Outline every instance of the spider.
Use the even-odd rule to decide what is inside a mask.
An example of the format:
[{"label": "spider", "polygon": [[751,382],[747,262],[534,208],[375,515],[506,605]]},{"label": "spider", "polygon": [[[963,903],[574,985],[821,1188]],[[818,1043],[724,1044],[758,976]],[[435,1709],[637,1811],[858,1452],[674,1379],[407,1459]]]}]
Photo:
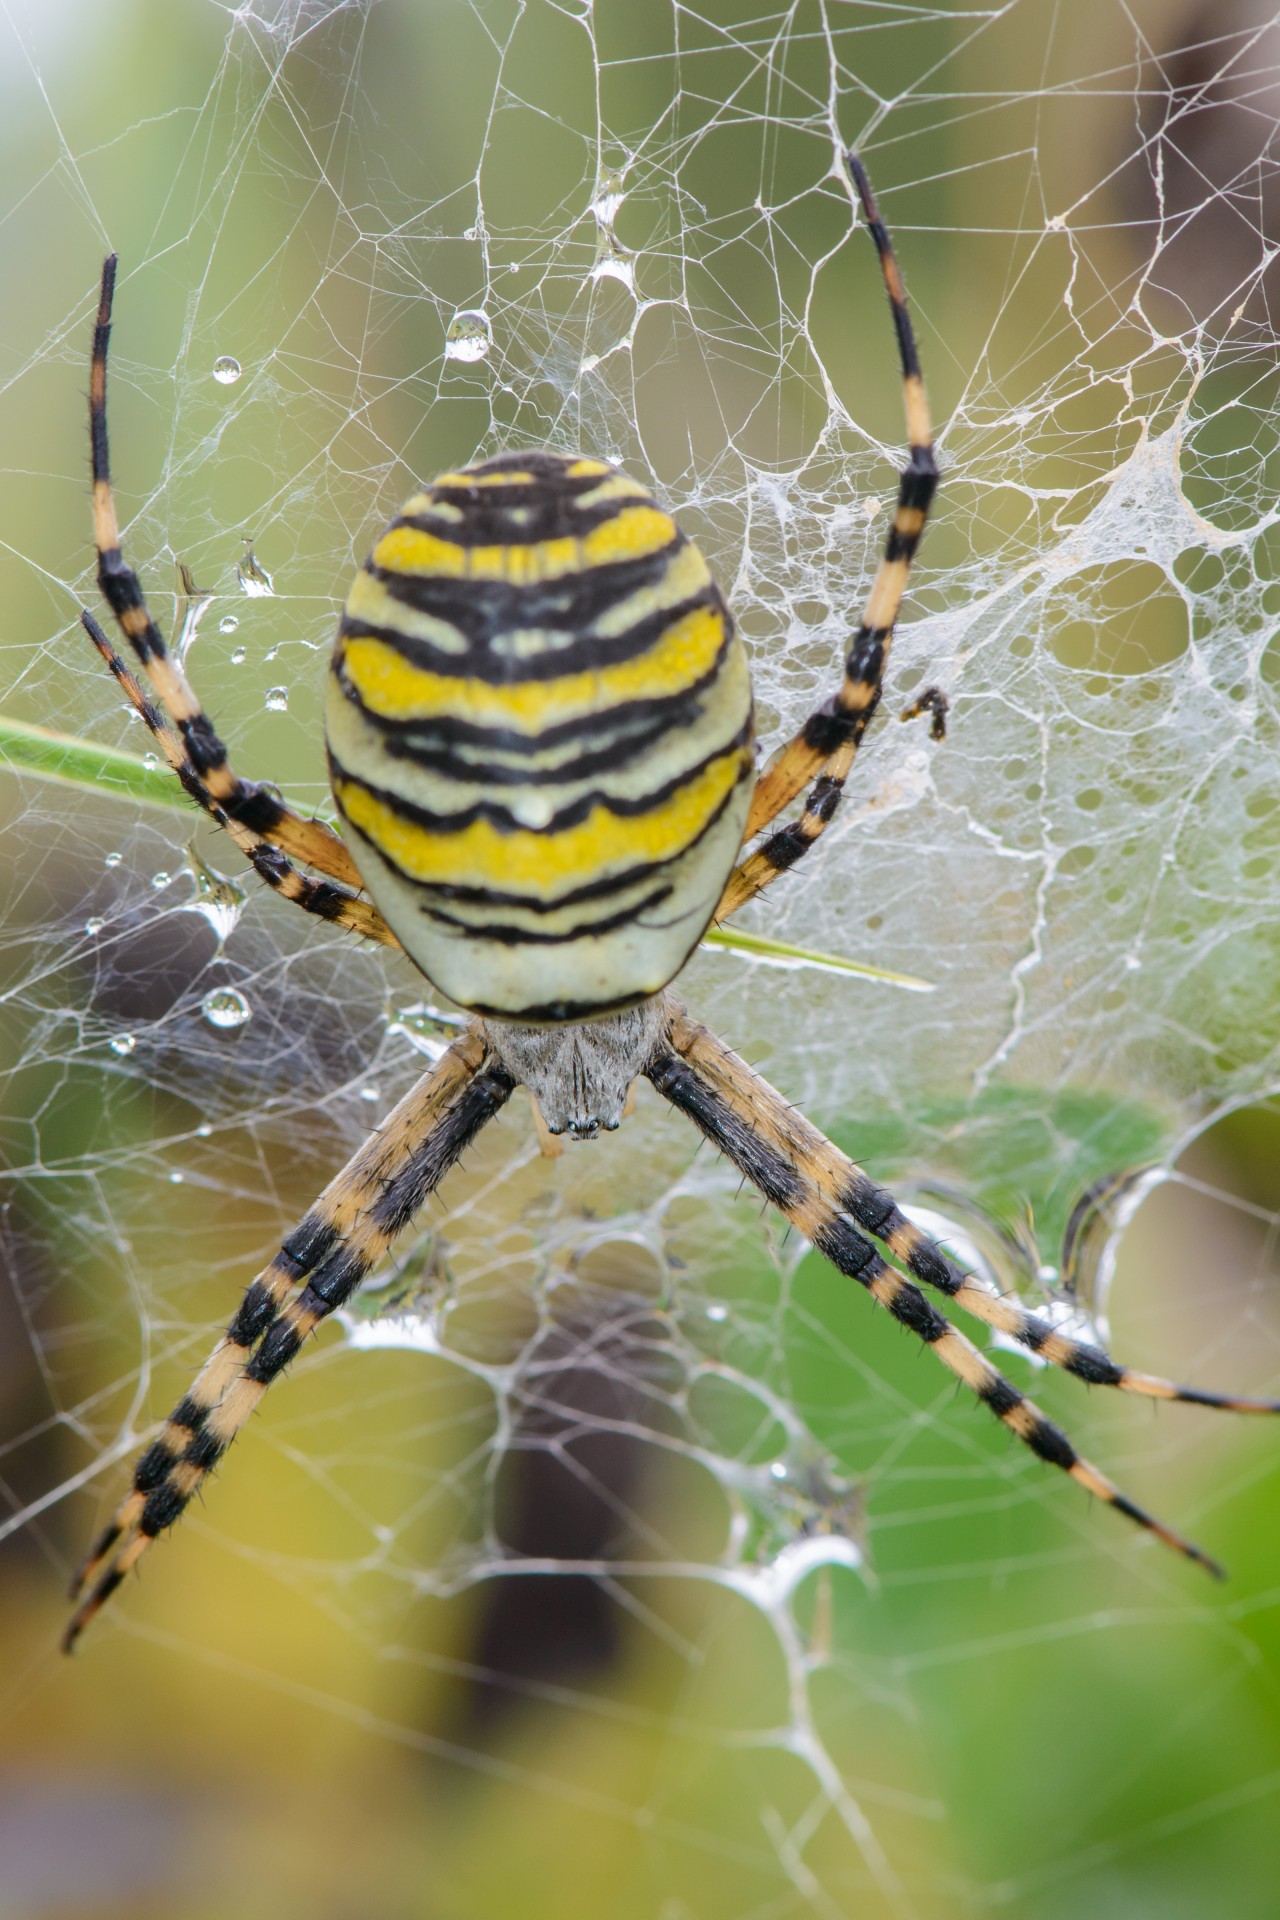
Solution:
[{"label": "spider", "polygon": [[[190,796],[225,830],[266,884],[307,912],[404,953],[429,981],[472,1015],[459,1037],[369,1137],[253,1280],[208,1360],[135,1466],[131,1486],[76,1577],[66,1651],[158,1536],[175,1523],[267,1390],[322,1321],[345,1303],[519,1083],[530,1090],[541,1129],[586,1140],[619,1124],[632,1082],[645,1076],[815,1248],[919,1339],[1028,1448],[1183,1555],[1222,1575],[1207,1554],[1131,1501],[928,1298],[921,1285],[1086,1383],[1234,1411],[1280,1412],[1280,1403],[1205,1392],[1128,1369],[960,1269],[873,1181],[680,1004],[669,988],[710,923],[726,920],[813,849],[831,820],[880,695],[890,640],[939,475],[918,356],[896,257],[861,163],[852,151],[844,159],[877,252],[896,334],[910,448],[885,549],[835,692],[756,776],[751,688],[744,651],[706,561],[646,489],[598,458],[512,451],[435,480],[382,533],[348,594],[331,662],[326,724],[329,771],[344,837],[233,772],[224,745],[148,613],[138,578],[122,556],[109,472],[105,396],[116,257],[105,260],[92,354],[90,398],[94,530],[100,588],[149,683],[154,702],[87,610],[81,621]],[[917,705],[939,726],[944,703],[932,692]],[[798,819],[772,824],[807,789]]]}]

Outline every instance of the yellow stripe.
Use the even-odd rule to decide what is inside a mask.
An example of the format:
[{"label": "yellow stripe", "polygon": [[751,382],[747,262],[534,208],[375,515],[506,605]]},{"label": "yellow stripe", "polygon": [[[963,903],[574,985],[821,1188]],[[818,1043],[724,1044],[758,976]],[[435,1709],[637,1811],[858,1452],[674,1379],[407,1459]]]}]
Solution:
[{"label": "yellow stripe", "polygon": [[336,781],[335,794],[349,821],[412,880],[430,884],[489,885],[547,900],[565,883],[583,884],[612,870],[640,863],[661,864],[686,849],[752,766],[749,749],[737,748],[715,760],[663,803],[640,815],[621,817],[598,803],[583,822],[553,835],[520,830],[502,834],[484,818],[455,833],[443,833],[408,822],[354,781]]},{"label": "yellow stripe", "polygon": [[413,666],[392,646],[371,637],[349,637],[344,642],[345,670],[365,708],[379,717],[402,721],[449,715],[478,725],[513,729],[532,736],[546,727],[638,699],[669,695],[693,684],[711,670],[725,640],[725,620],[719,608],[699,607],[675,622],[642,655],[618,665],[554,678],[493,685],[474,677],[439,674]]},{"label": "yellow stripe", "polygon": [[526,545],[504,543],[485,547],[463,546],[416,528],[397,523],[384,534],[373,550],[373,563],[389,571],[463,580],[505,581],[515,585],[534,584],[614,562],[646,558],[674,541],[677,529],[670,517],[651,504],[625,508],[581,538],[567,537]]}]

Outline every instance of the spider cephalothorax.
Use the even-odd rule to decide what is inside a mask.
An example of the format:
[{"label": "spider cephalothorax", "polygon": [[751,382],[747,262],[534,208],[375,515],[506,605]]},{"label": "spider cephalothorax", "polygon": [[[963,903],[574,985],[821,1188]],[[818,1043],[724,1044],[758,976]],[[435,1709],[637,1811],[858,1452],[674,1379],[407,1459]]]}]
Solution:
[{"label": "spider cephalothorax", "polygon": [[[407,955],[474,1018],[359,1150],[253,1281],[208,1361],[135,1466],[132,1485],[74,1583],[80,1602],[63,1640],[67,1649],[157,1535],[175,1522],[266,1391],[323,1319],[343,1306],[481,1129],[525,1083],[550,1130],[587,1138],[620,1122],[631,1082],[644,1075],[820,1252],[908,1328],[1033,1451],[1180,1552],[1213,1568],[1205,1554],[1128,1500],[927,1298],[920,1284],[1080,1379],[1145,1395],[1243,1411],[1280,1412],[1280,1404],[1201,1392],[1127,1369],[968,1275],[904,1217],[894,1201],[665,991],[712,919],[726,919],[810,850],[831,818],[880,693],[890,639],[937,479],[929,419],[898,267],[859,161],[845,160],[880,258],[899,343],[910,448],[883,560],[848,650],[842,684],[756,778],[751,753],[751,701],[744,656],[705,560],[646,489],[596,458],[515,452],[443,478],[413,498],[379,540],[347,599],[334,654],[327,727],[333,789],[350,843],[232,772],[222,743],[148,614],[137,577],[122,557],[109,476],[104,389],[116,260],[105,263],[91,370],[90,411],[99,584],[161,705],[156,707],[89,614],[82,621],[189,793],[226,830],[264,880],[294,904]],[[738,856],[810,784],[801,815]],[[932,689],[915,704],[939,726],[943,699]]]}]

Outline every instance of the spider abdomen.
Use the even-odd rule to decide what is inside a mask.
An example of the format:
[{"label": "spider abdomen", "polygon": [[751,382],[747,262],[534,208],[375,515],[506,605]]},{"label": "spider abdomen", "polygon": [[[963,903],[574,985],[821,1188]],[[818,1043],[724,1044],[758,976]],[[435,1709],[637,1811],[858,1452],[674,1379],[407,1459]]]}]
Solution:
[{"label": "spider abdomen", "polygon": [[350,591],[335,644],[326,720],[332,784],[352,852],[377,906],[421,970],[456,1002],[495,1017],[526,1022],[589,1018],[655,994],[677,973],[706,928],[740,845],[753,777],[750,682],[743,650],[705,559],[646,490],[605,462],[541,452],[502,456],[442,478],[412,499],[382,535]]}]

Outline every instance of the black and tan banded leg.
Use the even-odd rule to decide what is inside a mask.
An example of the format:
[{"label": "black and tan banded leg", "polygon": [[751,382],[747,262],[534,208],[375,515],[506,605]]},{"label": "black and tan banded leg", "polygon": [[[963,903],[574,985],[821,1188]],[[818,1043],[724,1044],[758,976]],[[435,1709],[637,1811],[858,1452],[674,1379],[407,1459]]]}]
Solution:
[{"label": "black and tan banded leg", "polygon": [[[224,746],[178,662],[169,653],[147,607],[137,575],[123,558],[110,477],[106,405],[107,360],[117,259],[113,254],[104,262],[90,373],[90,410],[94,535],[98,558],[98,582],[124,636],[143,669],[168,722],[166,730],[155,725],[155,709],[134,701],[191,796],[228,823],[234,822],[248,834],[357,892],[364,883],[341,838],[321,821],[301,817],[265,787],[241,780],[232,769]],[[101,651],[106,651],[99,627],[82,614],[87,630]],[[180,742],[182,759],[174,757]]]},{"label": "black and tan banded leg", "polygon": [[[881,563],[848,654],[841,687],[776,754],[757,781],[744,834],[744,846],[768,826],[807,784],[813,783],[802,817],[772,834],[733,871],[715,914],[719,923],[738,910],[778,874],[789,870],[816,842],[835,813],[863,737],[879,705],[886,662],[916,548],[923,533],[938,478],[928,407],[900,270],[863,167],[852,150],[844,156],[879,257],[897,338],[904,392],[909,459],[899,478],[897,503]],[[928,709],[937,720],[937,704],[930,698]]]},{"label": "black and tan banded leg", "polygon": [[401,943],[373,904],[339,885],[302,874],[281,848],[222,809],[198,778],[180,738],[113,647],[94,616],[82,608],[80,620],[117,681],[149,729],[187,794],[227,833],[262,880],[283,897],[309,913],[373,941],[398,949]]},{"label": "black and tan banded leg", "polygon": [[132,1486],[73,1582],[72,1597],[80,1601],[62,1640],[66,1652],[158,1536],[174,1524],[274,1381],[323,1319],[345,1304],[488,1120],[506,1103],[516,1083],[492,1057],[481,1032],[471,1028],[450,1048],[436,1067],[416,1084],[334,1180],[266,1268],[251,1282],[230,1325],[193,1383],[135,1466]]},{"label": "black and tan banded leg", "polygon": [[659,1052],[646,1070],[648,1076],[837,1269],[855,1279],[932,1350],[1031,1450],[1181,1553],[1220,1575],[1221,1570],[1205,1553],[1126,1498],[1029,1399],[1000,1374],[905,1275],[882,1259],[867,1236],[873,1236],[913,1274],[968,1311],[1089,1384],[1109,1385],[1147,1396],[1233,1411],[1279,1413],[1280,1403],[1202,1392],[1119,1366],[1100,1350],[1058,1333],[1018,1304],[987,1291],[904,1218],[894,1202],[732,1051],[679,1009],[673,1011],[670,1052]]}]

